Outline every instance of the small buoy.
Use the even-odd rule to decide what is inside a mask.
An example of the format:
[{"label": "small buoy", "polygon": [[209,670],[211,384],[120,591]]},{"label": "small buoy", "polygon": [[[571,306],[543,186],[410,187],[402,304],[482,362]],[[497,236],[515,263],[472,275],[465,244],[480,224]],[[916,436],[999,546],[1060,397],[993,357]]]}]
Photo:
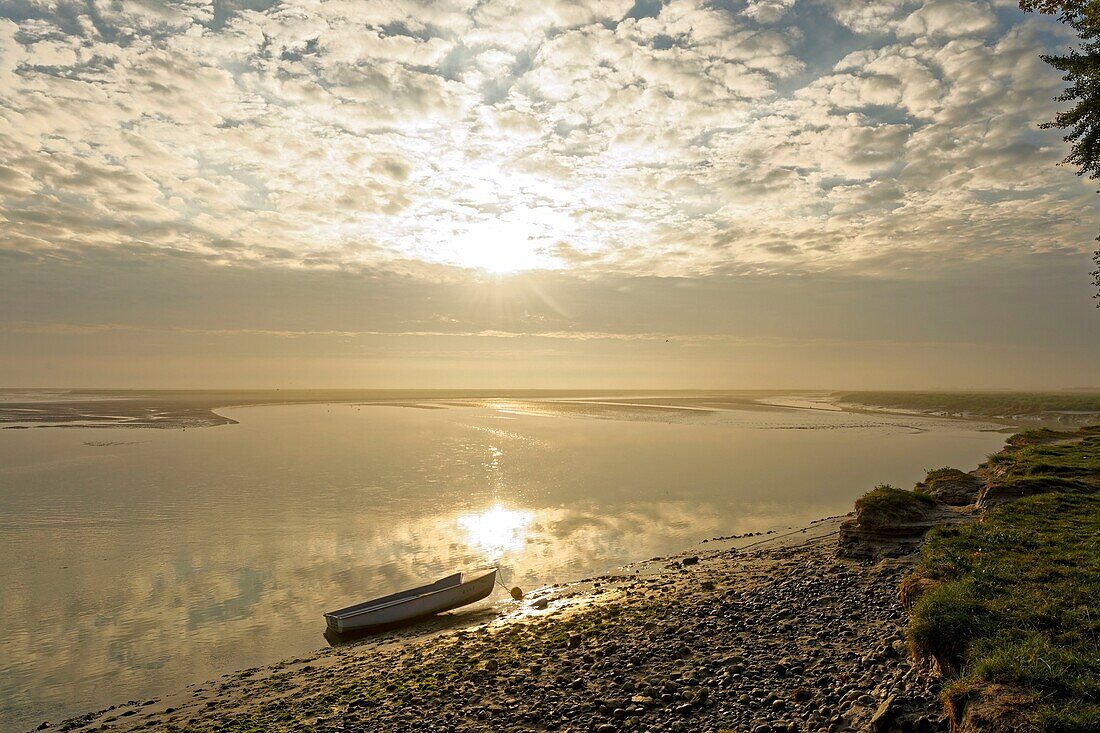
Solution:
[{"label": "small buoy", "polygon": [[510,590],[510,594],[513,599],[517,601],[522,600],[524,594],[521,588],[517,586],[513,586]]}]

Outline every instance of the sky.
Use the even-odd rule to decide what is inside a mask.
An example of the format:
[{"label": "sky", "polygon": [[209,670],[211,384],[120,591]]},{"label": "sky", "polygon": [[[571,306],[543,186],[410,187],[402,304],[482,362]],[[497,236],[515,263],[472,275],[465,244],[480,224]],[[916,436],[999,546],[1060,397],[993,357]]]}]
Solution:
[{"label": "sky", "polygon": [[151,387],[873,388],[1100,388],[1100,313],[1092,305],[1089,271],[1099,215],[1095,185],[1057,164],[1067,151],[1059,133],[1038,128],[1064,105],[1052,100],[1065,85],[1038,55],[1068,47],[1073,35],[1051,19],[1026,15],[1010,0],[634,0],[514,2],[375,0],[0,0],[0,386]]}]

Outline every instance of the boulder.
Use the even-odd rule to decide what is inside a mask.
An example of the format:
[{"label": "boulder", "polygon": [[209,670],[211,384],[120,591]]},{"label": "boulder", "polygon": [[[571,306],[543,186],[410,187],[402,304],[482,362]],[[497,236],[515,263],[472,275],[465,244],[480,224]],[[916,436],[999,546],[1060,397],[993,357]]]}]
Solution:
[{"label": "boulder", "polygon": [[908,555],[918,549],[927,531],[933,526],[935,519],[940,513],[937,509],[935,500],[926,494],[905,491],[889,486],[880,486],[862,497],[856,503],[855,518],[842,523],[839,529],[838,554],[843,557],[858,559],[875,559]]},{"label": "boulder", "polygon": [[986,509],[1008,503],[1026,497],[1044,493],[1088,491],[1092,488],[1084,482],[1075,478],[1042,475],[1044,476],[1025,476],[1005,477],[991,482],[980,490],[977,502],[979,508]]},{"label": "boulder", "polygon": [[953,468],[943,468],[929,472],[925,480],[917,485],[917,489],[934,497],[939,501],[945,504],[957,506],[966,506],[976,503],[982,483],[976,476]]},{"label": "boulder", "polygon": [[897,702],[896,696],[891,695],[879,705],[870,722],[869,727],[870,733],[894,733],[903,730],[900,719],[901,707]]}]

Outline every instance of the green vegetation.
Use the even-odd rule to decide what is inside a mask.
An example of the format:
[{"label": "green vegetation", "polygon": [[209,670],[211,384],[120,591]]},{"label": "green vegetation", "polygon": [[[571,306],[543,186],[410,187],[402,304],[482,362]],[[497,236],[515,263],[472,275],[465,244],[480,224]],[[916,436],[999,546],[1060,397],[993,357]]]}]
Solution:
[{"label": "green vegetation", "polygon": [[[1053,15],[1072,28],[1078,36],[1079,46],[1062,55],[1041,55],[1042,59],[1061,72],[1068,86],[1055,100],[1072,103],[1072,107],[1057,114],[1055,119],[1041,126],[1066,131],[1064,141],[1072,145],[1063,163],[1078,167],[1078,174],[1093,179],[1100,178],[1100,3],[1095,0],[1020,0],[1020,7],[1025,10]],[[1097,291],[1093,297],[1099,299],[1096,307],[1100,308],[1100,248],[1092,256],[1098,268],[1091,272]]]},{"label": "green vegetation", "polygon": [[[996,684],[1011,690],[1031,718],[1025,727],[1052,733],[1100,732],[1100,497],[1093,493],[1042,493],[990,510],[979,523],[941,527],[928,535],[921,564],[907,585],[933,585],[914,603],[908,633],[912,649],[917,656],[936,659],[950,679],[945,694],[950,708],[957,714],[970,697]],[[1035,491],[1100,489],[1100,428],[1094,426],[1072,434],[1033,430],[1014,437],[989,465],[1000,474],[997,485],[1032,482]]]},{"label": "green vegetation", "polygon": [[926,492],[941,502],[952,505],[966,505],[973,504],[977,499],[982,484],[977,477],[954,468],[944,467],[927,471],[925,479],[916,485],[916,490]]},{"label": "green vegetation", "polygon": [[952,480],[961,480],[970,481],[974,479],[967,473],[951,467],[943,467],[941,468],[928,470],[924,483],[935,481]]},{"label": "green vegetation", "polygon": [[935,507],[936,501],[932,496],[920,491],[906,491],[887,484],[881,484],[857,499],[855,506],[861,524],[889,523],[915,521],[923,518],[931,508]]},{"label": "green vegetation", "polygon": [[1100,426],[1094,426],[1070,433],[1047,430],[1032,430],[1013,436],[1002,452],[990,457],[988,465],[998,473],[992,483],[1002,490],[1010,489],[1022,495],[1051,491],[1067,492],[1100,489]]},{"label": "green vegetation", "polygon": [[[1047,474],[1084,476],[1100,473],[1100,426],[1069,434],[1052,431],[1029,431],[1013,437],[1008,442],[1012,449],[1005,454],[1015,469],[1028,475]],[[1058,442],[1071,439],[1075,442]]]},{"label": "green vegetation", "polygon": [[909,632],[910,644],[919,655],[938,659],[946,671],[955,673],[946,695],[960,700],[983,683],[1005,683],[1042,699],[1035,709],[1036,721],[1043,730],[1060,733],[1100,730],[1100,496],[1046,494],[1025,499],[991,511],[983,522],[939,528],[928,537],[920,574],[943,583],[923,596],[914,606]]},{"label": "green vegetation", "polygon": [[1035,415],[1052,412],[1100,412],[1100,392],[1090,393],[1030,393],[1008,392],[964,393],[940,392],[852,392],[838,395],[842,402],[878,407],[955,414],[968,414],[987,417],[1002,417],[1020,415]]}]

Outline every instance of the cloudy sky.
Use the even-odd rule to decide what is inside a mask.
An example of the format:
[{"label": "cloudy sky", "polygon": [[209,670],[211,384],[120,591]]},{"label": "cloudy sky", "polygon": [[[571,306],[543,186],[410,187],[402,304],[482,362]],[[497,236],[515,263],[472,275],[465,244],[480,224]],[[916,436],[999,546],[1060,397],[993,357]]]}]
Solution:
[{"label": "cloudy sky", "polygon": [[1100,217],[1094,187],[1057,164],[1066,152],[1058,134],[1036,128],[1057,110],[1062,81],[1037,57],[1072,40],[1058,23],[1020,13],[1013,0],[634,0],[515,2],[460,0],[0,0],[0,386],[891,387],[1100,387],[1100,318],[1090,302],[1089,256]]}]

